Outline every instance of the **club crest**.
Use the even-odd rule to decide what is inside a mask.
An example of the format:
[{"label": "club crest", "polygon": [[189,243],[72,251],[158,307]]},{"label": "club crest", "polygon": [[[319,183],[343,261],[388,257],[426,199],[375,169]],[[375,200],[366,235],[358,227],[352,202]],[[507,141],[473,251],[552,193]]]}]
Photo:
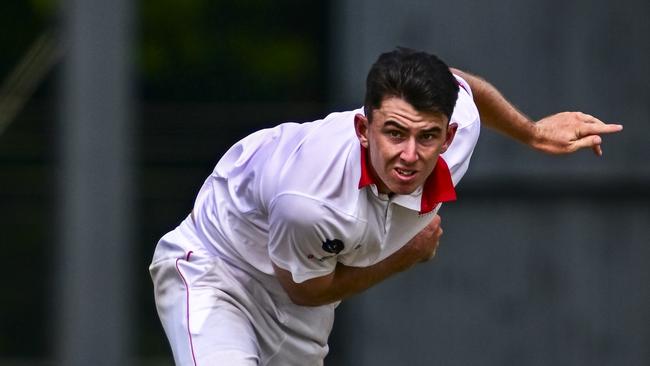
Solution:
[{"label": "club crest", "polygon": [[344,244],[341,240],[337,239],[333,239],[333,240],[328,239],[323,242],[322,249],[327,252],[330,253],[337,254],[341,252],[344,248]]}]

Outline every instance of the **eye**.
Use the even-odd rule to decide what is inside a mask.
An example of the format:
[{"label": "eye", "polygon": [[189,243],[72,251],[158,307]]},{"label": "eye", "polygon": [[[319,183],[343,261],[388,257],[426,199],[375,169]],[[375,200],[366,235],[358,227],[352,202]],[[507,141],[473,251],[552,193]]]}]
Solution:
[{"label": "eye", "polygon": [[425,142],[430,142],[435,140],[438,138],[438,134],[433,132],[427,132],[420,135],[420,141]]},{"label": "eye", "polygon": [[403,136],[402,132],[397,130],[389,130],[388,132],[387,130],[387,135],[392,138],[397,139],[402,138]]},{"label": "eye", "polygon": [[421,144],[428,146],[434,143],[438,140],[439,136],[439,134],[435,132],[425,132],[420,135],[419,135],[418,139]]}]

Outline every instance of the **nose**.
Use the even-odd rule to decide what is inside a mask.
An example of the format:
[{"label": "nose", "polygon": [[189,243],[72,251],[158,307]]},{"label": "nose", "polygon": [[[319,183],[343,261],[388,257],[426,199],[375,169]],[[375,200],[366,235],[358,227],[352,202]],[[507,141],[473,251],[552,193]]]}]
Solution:
[{"label": "nose", "polygon": [[415,163],[418,159],[417,149],[417,145],[415,140],[411,138],[406,140],[403,144],[401,153],[399,158],[405,163],[410,164]]}]

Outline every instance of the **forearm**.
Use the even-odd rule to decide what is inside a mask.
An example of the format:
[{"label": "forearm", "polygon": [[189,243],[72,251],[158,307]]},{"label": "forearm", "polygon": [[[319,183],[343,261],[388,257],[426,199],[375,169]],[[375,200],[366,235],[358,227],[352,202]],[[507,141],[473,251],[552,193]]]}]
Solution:
[{"label": "forearm", "polygon": [[441,220],[440,215],[435,215],[425,228],[424,228],[398,250],[379,262],[367,267],[353,267],[338,263],[333,272],[327,275],[310,279],[301,283],[294,282],[291,272],[273,264],[276,276],[292,301],[298,305],[317,306],[336,302],[363,291],[375,285],[393,275],[403,271],[421,262],[426,261],[434,257],[443,231],[440,226]]},{"label": "forearm", "polygon": [[532,145],[535,134],[535,125],[532,120],[520,111],[505,98],[495,87],[485,80],[477,76],[452,68],[452,72],[460,76],[466,80],[472,90],[473,96],[478,109],[482,124],[487,126],[527,145]]},{"label": "forearm", "polygon": [[367,267],[353,267],[338,263],[333,273],[329,275],[308,280],[302,283],[294,283],[289,272],[276,267],[276,274],[292,301],[298,305],[311,306],[319,306],[339,301],[361,292],[381,282],[395,274],[406,270],[419,260],[408,248],[404,247],[394,254],[375,264]]},{"label": "forearm", "polygon": [[362,292],[374,286],[396,274],[404,271],[422,260],[413,253],[409,253],[409,248],[406,247],[377,263],[367,267],[351,267],[339,263],[336,268],[333,279],[329,299],[325,299],[324,303],[329,303],[341,300]]}]

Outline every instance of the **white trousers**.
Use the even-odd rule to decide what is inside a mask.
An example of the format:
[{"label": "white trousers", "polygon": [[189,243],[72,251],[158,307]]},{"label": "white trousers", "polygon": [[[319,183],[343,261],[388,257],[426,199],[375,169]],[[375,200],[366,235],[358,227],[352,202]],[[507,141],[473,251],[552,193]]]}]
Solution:
[{"label": "white trousers", "polygon": [[[209,257],[203,254],[189,253],[170,249],[163,236],[150,269],[158,314],[172,349],[176,365],[273,366],[301,366],[322,365],[328,351],[327,338],[331,330],[334,316],[334,305],[315,307],[304,307],[292,304],[274,277],[259,273],[255,277],[217,257]],[[164,246],[164,256],[157,252]]]}]

